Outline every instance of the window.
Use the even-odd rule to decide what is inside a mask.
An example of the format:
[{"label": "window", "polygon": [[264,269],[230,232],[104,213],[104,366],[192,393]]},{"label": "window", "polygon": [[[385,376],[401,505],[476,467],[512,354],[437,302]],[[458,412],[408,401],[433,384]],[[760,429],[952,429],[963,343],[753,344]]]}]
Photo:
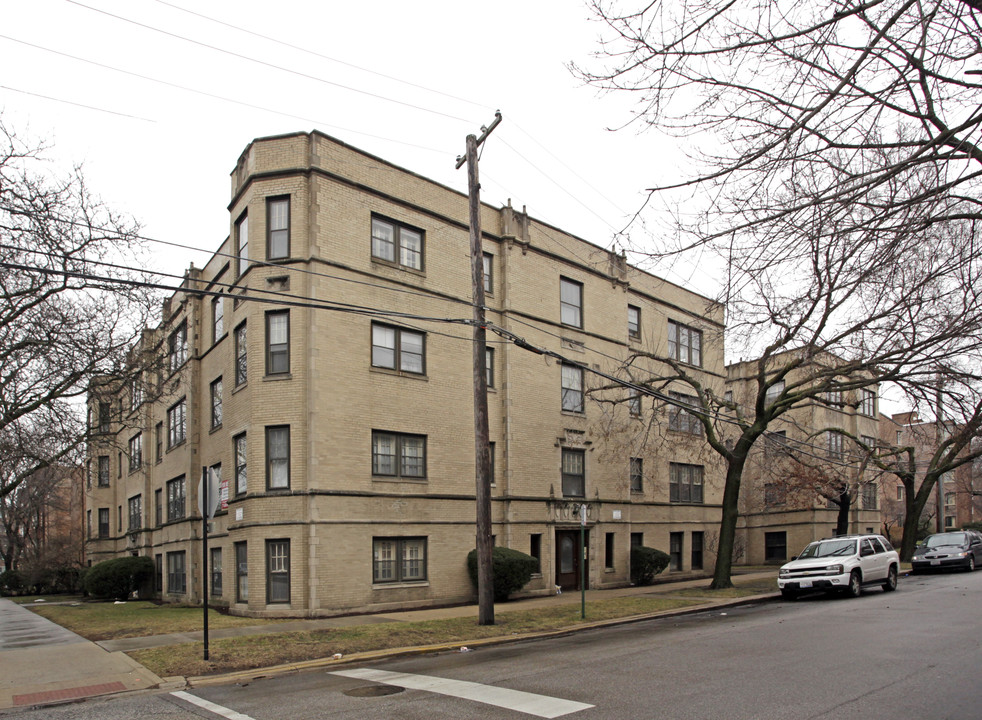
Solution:
[{"label": "window", "polygon": [[483,253],[483,282],[485,295],[493,295],[493,255],[487,253]]},{"label": "window", "polygon": [[155,462],[161,462],[163,455],[163,422],[156,422],[154,431],[155,445]]},{"label": "window", "polygon": [[416,270],[423,270],[423,231],[378,217],[372,217],[372,258],[398,264],[404,267]]},{"label": "window", "polygon": [[123,529],[122,524],[123,526],[122,519],[122,507],[120,504],[117,508],[117,532],[122,534]]},{"label": "window", "polygon": [[495,471],[496,461],[495,457],[496,453],[496,443],[492,441],[488,443],[489,451],[489,479],[491,487],[495,485]]},{"label": "window", "polygon": [[373,538],[373,583],[419,582],[427,580],[427,542],[425,537],[389,537],[384,538]]},{"label": "window", "polygon": [[604,556],[604,566],[606,570],[614,570],[615,566],[614,556],[615,540],[615,533],[611,532],[605,533]]},{"label": "window", "polygon": [[143,524],[142,517],[142,495],[137,495],[128,499],[128,531],[135,531],[141,529]]},{"label": "window", "polygon": [[701,531],[693,531],[691,534],[691,570],[703,569],[703,559],[704,533]]},{"label": "window", "polygon": [[541,545],[542,535],[537,533],[530,535],[529,555],[537,561],[538,565],[535,571],[537,573],[541,573]]},{"label": "window", "polygon": [[105,455],[98,457],[98,478],[97,483],[99,487],[109,487],[110,483],[110,457]]},{"label": "window", "polygon": [[247,467],[246,444],[246,434],[242,433],[233,439],[234,451],[235,475],[235,495],[241,495],[247,493]]},{"label": "window", "polygon": [[670,463],[670,502],[703,503],[703,466],[677,463]]},{"label": "window", "polygon": [[163,524],[163,513],[162,496],[163,492],[161,488],[154,491],[155,513],[155,523],[157,527]]},{"label": "window", "polygon": [[630,535],[630,544],[631,548],[643,546],[644,542],[643,532],[632,532]]},{"label": "window", "polygon": [[860,389],[860,393],[859,412],[863,415],[871,417],[875,417],[876,413],[876,395],[875,391],[867,389]]},{"label": "window", "polygon": [[830,405],[841,407],[843,402],[842,397],[842,391],[838,389],[830,389],[824,393],[824,400]]},{"label": "window", "polygon": [[210,557],[209,561],[210,567],[211,587],[210,592],[213,597],[221,597],[223,592],[222,548],[209,548]]},{"label": "window", "polygon": [[774,532],[765,532],[765,537],[764,560],[768,563],[784,563],[787,559],[787,548],[786,531],[776,531]]},{"label": "window", "polygon": [[168,344],[168,363],[169,371],[173,373],[186,362],[188,355],[187,332],[187,322],[183,320],[176,330],[169,335]]},{"label": "window", "polygon": [[900,501],[904,500],[904,486],[899,485],[897,486],[896,499]]},{"label": "window", "polygon": [[211,429],[222,427],[223,415],[223,381],[221,376],[210,384],[211,414]]},{"label": "window", "polygon": [[631,389],[629,392],[628,401],[628,407],[629,413],[633,416],[641,416],[641,396],[638,390]]},{"label": "window", "polygon": [[130,385],[131,409],[137,409],[143,402],[143,383],[142,374],[138,373],[132,381]]},{"label": "window", "polygon": [[178,551],[166,553],[167,565],[167,592],[171,594],[184,594],[186,591],[186,578],[185,551]]},{"label": "window", "polygon": [[108,402],[100,402],[98,408],[98,431],[101,433],[107,433],[110,431],[111,415],[111,404]]},{"label": "window", "polygon": [[684,533],[680,532],[670,532],[670,564],[669,569],[673,571],[682,571],[682,560]]},{"label": "window", "polygon": [[581,450],[562,448],[562,492],[565,497],[585,497],[585,452]]},{"label": "window", "polygon": [[166,483],[167,498],[167,520],[172,521],[185,518],[186,481],[183,475],[178,478],[171,480]]},{"label": "window", "polygon": [[154,560],[155,571],[154,574],[154,588],[156,593],[162,593],[163,589],[163,556],[160,554],[156,554]]},{"label": "window", "polygon": [[562,387],[562,410],[571,412],[584,413],[583,376],[583,368],[572,364],[563,363],[561,367]]},{"label": "window", "polygon": [[236,328],[234,337],[235,341],[235,385],[237,387],[243,384],[247,381],[247,356],[246,333],[246,323],[244,322]]},{"label": "window", "polygon": [[247,214],[244,213],[236,223],[234,231],[237,265],[238,263],[237,276],[241,276],[249,267],[249,255],[248,218]]},{"label": "window", "polygon": [[212,302],[212,335],[213,343],[217,343],[224,333],[224,299],[221,297],[213,297]]},{"label": "window", "polygon": [[831,458],[841,459],[844,453],[843,446],[843,437],[840,433],[830,430],[826,432],[826,439],[828,456]]},{"label": "window", "polygon": [[641,309],[635,306],[628,305],[628,335],[631,340],[638,340],[641,336]]},{"label": "window", "polygon": [[877,501],[878,487],[875,482],[869,482],[861,485],[861,494],[862,508],[865,510],[876,510],[878,505]]},{"label": "window", "polygon": [[266,540],[267,591],[267,603],[290,603],[290,540]]},{"label": "window", "polygon": [[[703,429],[702,423],[695,415],[676,405],[669,405],[669,430],[694,435],[701,436]],[[681,404],[698,408],[698,397],[670,391],[669,396]]]},{"label": "window", "polygon": [[630,490],[633,492],[643,492],[643,459],[634,457],[636,458],[630,458]]},{"label": "window", "polygon": [[785,381],[781,380],[768,386],[765,392],[765,406],[770,406],[785,392]]},{"label": "window", "polygon": [[266,374],[273,374],[288,373],[290,369],[289,346],[289,311],[284,311],[266,312]]},{"label": "window", "polygon": [[582,293],[583,287],[581,283],[564,278],[560,278],[561,312],[561,324],[582,328]]},{"label": "window", "polygon": [[167,413],[168,421],[168,449],[169,449],[184,442],[186,438],[186,399],[182,398],[181,400],[169,409]]},{"label": "window", "polygon": [[142,465],[142,433],[138,433],[129,440],[129,471],[132,472],[140,469]]},{"label": "window", "polygon": [[234,544],[236,571],[236,602],[243,603],[248,602],[248,568],[247,545],[245,542],[239,542]]},{"label": "window", "polygon": [[487,347],[485,352],[486,368],[486,379],[488,388],[494,388],[495,384],[494,373],[494,348]]},{"label": "window", "polygon": [[701,331],[673,321],[668,321],[668,347],[669,357],[680,362],[696,366],[701,366],[702,335]]},{"label": "window", "polygon": [[290,488],[290,427],[286,426],[266,427],[267,485],[268,490],[285,489]]},{"label": "window", "polygon": [[395,327],[372,323],[372,366],[417,374],[423,374],[425,370],[425,337],[423,333]]},{"label": "window", "polygon": [[272,260],[286,258],[290,256],[290,197],[279,197],[267,199],[267,258]]},{"label": "window", "polygon": [[421,479],[426,477],[426,436],[373,431],[372,436],[372,474],[376,476],[385,476]]},{"label": "window", "polygon": [[780,506],[786,504],[786,498],[787,492],[786,485],[781,483],[768,482],[764,484],[764,500],[765,506],[771,507],[776,506]]},{"label": "window", "polygon": [[109,508],[98,508],[98,537],[104,539],[109,537],[110,533],[110,513]]},{"label": "window", "polygon": [[123,457],[123,453],[119,451],[117,459],[117,477],[120,478],[122,477]]}]

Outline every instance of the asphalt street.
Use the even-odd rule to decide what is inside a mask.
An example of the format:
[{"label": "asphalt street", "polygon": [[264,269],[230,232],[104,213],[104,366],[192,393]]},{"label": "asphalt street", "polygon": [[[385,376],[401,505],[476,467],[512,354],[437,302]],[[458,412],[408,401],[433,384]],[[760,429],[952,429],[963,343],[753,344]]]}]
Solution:
[{"label": "asphalt street", "polygon": [[25,719],[121,720],[159,716],[177,720],[205,717],[253,720],[357,718],[418,720],[559,717],[581,720],[629,718],[805,720],[838,718],[976,720],[982,706],[982,685],[976,680],[982,625],[978,617],[982,572],[903,578],[897,593],[868,590],[858,599],[806,597],[795,602],[773,601],[695,615],[650,621],[574,634],[567,637],[385,661],[365,666],[349,666],[172,692],[120,697],[17,713]]}]

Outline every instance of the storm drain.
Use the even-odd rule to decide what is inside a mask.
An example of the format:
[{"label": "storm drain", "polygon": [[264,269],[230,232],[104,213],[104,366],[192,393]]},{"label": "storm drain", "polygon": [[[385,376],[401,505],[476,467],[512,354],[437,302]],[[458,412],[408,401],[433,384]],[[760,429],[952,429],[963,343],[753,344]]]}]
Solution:
[{"label": "storm drain", "polygon": [[405,691],[402,687],[387,685],[367,685],[344,691],[345,695],[353,697],[381,697],[395,694]]}]

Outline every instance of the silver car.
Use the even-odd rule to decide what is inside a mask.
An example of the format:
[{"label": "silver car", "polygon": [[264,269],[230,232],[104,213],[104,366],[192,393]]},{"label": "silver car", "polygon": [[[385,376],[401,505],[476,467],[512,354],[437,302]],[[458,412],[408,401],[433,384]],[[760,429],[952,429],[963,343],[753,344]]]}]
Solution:
[{"label": "silver car", "polygon": [[839,536],[810,543],[798,556],[779,568],[778,586],[785,599],[794,599],[801,593],[816,590],[845,593],[853,597],[859,597],[864,586],[879,585],[886,591],[896,590],[899,571],[899,556],[887,539],[879,534]]}]

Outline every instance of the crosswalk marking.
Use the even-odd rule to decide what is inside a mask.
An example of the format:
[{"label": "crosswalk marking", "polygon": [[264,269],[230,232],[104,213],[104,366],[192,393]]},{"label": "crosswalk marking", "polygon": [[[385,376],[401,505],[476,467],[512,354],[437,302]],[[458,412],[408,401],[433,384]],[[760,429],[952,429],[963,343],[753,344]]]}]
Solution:
[{"label": "crosswalk marking", "polygon": [[173,696],[193,704],[229,720],[254,720],[249,716],[245,715],[182,691],[171,692]]},{"label": "crosswalk marking", "polygon": [[505,708],[544,718],[555,718],[593,707],[588,704],[466,681],[454,680],[430,676],[391,672],[366,668],[336,671],[330,674],[407,688],[426,691],[465,699]]}]

